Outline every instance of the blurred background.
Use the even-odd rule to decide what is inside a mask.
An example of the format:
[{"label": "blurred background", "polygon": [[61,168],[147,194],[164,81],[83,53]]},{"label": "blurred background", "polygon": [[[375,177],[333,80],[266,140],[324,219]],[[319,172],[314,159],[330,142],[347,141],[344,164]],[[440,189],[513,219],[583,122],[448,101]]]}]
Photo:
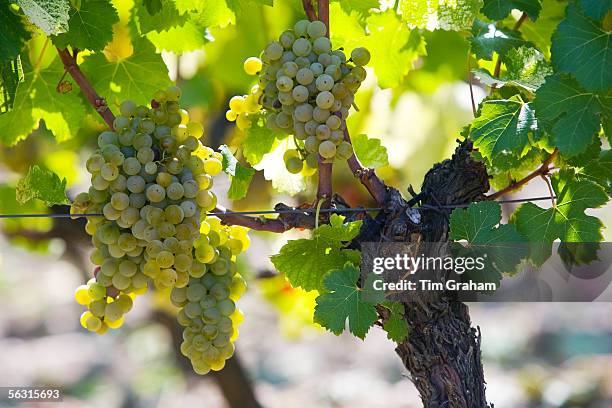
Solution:
[{"label": "blurred background", "polygon": [[[81,307],[73,301],[73,289],[88,280],[93,269],[89,261],[90,244],[82,220],[21,219],[0,221],[0,386],[55,386],[63,389],[65,407],[239,407],[260,405],[264,407],[421,407],[419,397],[385,333],[374,327],[363,342],[350,335],[335,336],[312,324],[313,295],[289,287],[282,276],[274,276],[269,258],[287,241],[306,233],[293,231],[283,235],[251,232],[252,248],[240,259],[240,272],[248,279],[249,289],[238,305],[246,315],[236,346],[238,351],[222,372],[198,378],[178,351],[177,336],[181,336],[168,301],[151,294],[139,298],[122,329],[99,336],[83,330],[78,323]],[[612,407],[612,304],[471,304],[470,308],[474,326],[480,326],[488,399],[498,407]],[[352,134],[364,133],[380,139],[389,152],[389,165],[377,171],[386,182],[405,193],[410,184],[418,191],[425,172],[435,163],[451,155],[461,130],[472,118],[468,73],[468,42],[456,32],[433,31],[424,33],[427,58],[414,60],[419,69],[409,72],[402,85],[381,91],[371,73],[356,99],[361,111],[352,113],[348,123]],[[259,50],[300,15],[293,1],[273,8],[259,8],[240,24],[210,30],[196,51],[162,54],[170,75],[183,89],[183,101],[194,120],[205,123],[205,143],[214,148],[222,144],[238,147],[243,136],[224,118],[230,96],[246,93],[253,80],[242,71],[242,61]],[[70,198],[87,188],[88,182],[84,164],[103,126],[94,115],[84,117],[82,130],[71,139],[60,143],[43,125],[25,140],[12,147],[0,147],[0,213],[48,211],[43,204],[34,202],[21,206],[15,202],[15,183],[32,164],[42,164],[68,180]],[[223,196],[229,184],[224,175],[216,177],[215,191],[221,203],[237,210],[268,209],[278,202],[297,204],[311,200],[312,180],[287,173],[282,162],[282,141],[277,150],[264,157],[246,199],[230,203]],[[369,205],[369,197],[344,165],[335,165],[334,189],[351,204]],[[548,196],[547,184],[537,178],[514,197]],[[487,89],[471,78],[476,103],[486,96]],[[611,206],[596,211],[607,226],[612,219]],[[153,36],[149,38],[162,51],[164,39]],[[44,57],[47,65],[57,57],[52,52]],[[0,407],[13,406],[6,400],[0,400]],[[605,230],[606,241],[611,241],[612,232]],[[67,208],[57,207],[50,211],[64,212]]]}]

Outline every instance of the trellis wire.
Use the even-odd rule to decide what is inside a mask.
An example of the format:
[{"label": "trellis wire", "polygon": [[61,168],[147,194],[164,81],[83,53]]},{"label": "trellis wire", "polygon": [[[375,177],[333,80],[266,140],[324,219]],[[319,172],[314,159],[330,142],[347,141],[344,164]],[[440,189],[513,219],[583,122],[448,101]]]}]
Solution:
[{"label": "trellis wire", "polygon": [[[279,214],[293,214],[316,213],[317,208],[308,208],[304,209],[274,210],[231,211],[219,212],[208,212],[206,216],[243,215],[256,215]],[[51,214],[0,214],[0,219],[29,218],[75,218],[105,216],[101,213],[85,213],[81,214],[59,213]],[[318,213],[344,213],[367,212],[374,212],[383,210],[379,207],[370,207],[368,208],[325,208],[319,209]],[[554,196],[539,197],[501,200],[494,201],[501,203],[508,203],[527,202],[548,200],[557,198]],[[424,209],[442,209],[465,208],[470,204],[457,204],[455,205],[428,205],[421,207]]]}]

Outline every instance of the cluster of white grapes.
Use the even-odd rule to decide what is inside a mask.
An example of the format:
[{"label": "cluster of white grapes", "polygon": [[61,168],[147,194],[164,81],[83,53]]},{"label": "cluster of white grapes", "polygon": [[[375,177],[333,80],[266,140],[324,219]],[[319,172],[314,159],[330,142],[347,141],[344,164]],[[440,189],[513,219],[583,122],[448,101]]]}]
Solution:
[{"label": "cluster of white grapes", "polygon": [[[202,279],[229,279],[227,286],[240,286],[242,292],[245,286],[244,280],[236,273],[235,256],[250,245],[246,228],[223,226],[218,218],[205,216],[216,207],[216,197],[210,190],[214,176],[222,171],[222,156],[199,142],[203,132],[203,125],[189,120],[189,114],[179,106],[180,88],[172,87],[164,91],[156,91],[150,107],[138,106],[132,101],[124,101],[113,124],[114,130],[102,132],[98,138],[98,148],[87,161],[86,166],[91,175],[91,188],[75,197],[71,213],[104,214],[87,217],[86,232],[91,235],[94,248],[90,260],[97,266],[92,280],[75,291],[75,300],[88,308],[81,316],[81,324],[90,331],[102,334],[110,328],[120,327],[136,296],[145,293],[151,284],[158,289],[172,289],[191,293],[191,287]],[[221,369],[224,361],[231,356],[235,323],[231,322],[228,340],[223,342],[222,353],[211,359],[191,358],[198,373],[205,373],[205,361],[210,369]],[[206,304],[226,313],[230,301],[232,312],[223,316],[239,314],[227,291],[225,298],[218,295]],[[204,336],[208,328],[194,325]],[[201,308],[199,318],[204,319],[205,308]],[[180,312],[178,321],[185,322]],[[223,334],[227,332],[225,318]]]},{"label": "cluster of white grapes", "polygon": [[367,75],[363,66],[369,62],[370,55],[367,49],[361,47],[353,49],[349,61],[341,49],[332,51],[332,44],[326,36],[327,30],[325,24],[319,21],[300,20],[296,23],[293,30],[287,30],[281,34],[278,41],[274,41],[267,45],[260,58],[250,57],[244,63],[244,70],[251,75],[258,75],[260,82],[252,87],[250,94],[231,98],[226,116],[228,120],[235,121],[240,129],[249,128],[257,117],[263,114],[268,128],[295,136],[296,148],[285,154],[285,163],[289,172],[296,173],[302,172],[304,160],[310,168],[317,168],[319,155],[325,161],[330,162],[335,158],[346,160],[353,154],[352,145],[344,140],[344,132],[350,107],[354,104],[354,95]]}]

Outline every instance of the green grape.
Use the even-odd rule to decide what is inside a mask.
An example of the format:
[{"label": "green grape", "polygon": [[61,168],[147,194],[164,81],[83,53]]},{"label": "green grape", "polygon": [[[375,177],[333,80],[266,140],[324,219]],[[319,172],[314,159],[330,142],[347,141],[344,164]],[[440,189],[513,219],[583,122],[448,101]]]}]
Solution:
[{"label": "green grape", "polygon": [[209,158],[204,161],[204,171],[209,174],[209,175],[214,176],[218,174],[222,171],[222,164],[220,160],[213,158]]},{"label": "green grape", "polygon": [[121,131],[127,129],[130,124],[130,120],[127,117],[123,116],[117,116],[114,121],[113,124],[113,128],[118,131]]},{"label": "green grape", "polygon": [[[322,54],[331,52],[331,44],[330,40],[326,37],[322,36],[320,36],[314,40],[313,45],[313,51],[318,54]],[[324,64],[322,65],[326,65],[328,64]]]},{"label": "green grape", "polygon": [[300,20],[295,24],[294,29],[295,35],[299,37],[307,35],[307,31],[310,23],[308,20]]},{"label": "green grape", "polygon": [[311,38],[316,39],[325,36],[327,32],[327,28],[323,22],[317,20],[309,23],[307,29],[307,33]]},{"label": "green grape", "polygon": [[301,85],[307,85],[313,82],[314,80],[315,75],[313,71],[308,67],[303,67],[298,70],[296,74],[296,81]]},{"label": "green grape", "polygon": [[177,205],[169,205],[164,211],[166,219],[171,223],[176,225],[182,222],[184,218],[184,213],[181,207]]},{"label": "green grape", "polygon": [[[129,177],[128,177],[126,181],[126,186],[128,190],[132,193],[142,193],[145,189],[146,184],[144,179],[140,176],[134,175]],[[132,194],[130,197],[131,198]]]},{"label": "green grape", "polygon": [[[299,103],[307,101],[307,100],[309,96],[309,92],[307,88],[302,85],[298,85],[293,88],[292,93],[293,94],[291,94],[294,101],[299,102]],[[282,99],[281,102],[282,104]]]},{"label": "green grape", "polygon": [[338,130],[333,130],[329,139],[331,141],[335,144],[337,145],[344,140],[344,135],[342,131]]},{"label": "green grape", "polygon": [[313,169],[316,169],[318,166],[318,161],[317,154],[313,153],[311,153],[306,156],[305,162],[307,166]]},{"label": "green grape", "polygon": [[317,62],[314,62],[313,64],[312,62],[309,68],[311,72],[312,72],[314,77],[317,77],[323,74],[324,70],[324,69],[323,65]]},{"label": "green grape", "polygon": [[292,49],[293,53],[297,56],[305,56],[309,55],[312,49],[312,45],[309,40],[308,40],[304,38],[298,38],[293,44]]},{"label": "green grape", "polygon": [[276,82],[276,86],[279,91],[284,92],[289,92],[292,90],[293,86],[293,80],[288,76],[283,75],[278,78]]},{"label": "green grape", "polygon": [[157,184],[153,184],[149,186],[148,186],[146,190],[146,196],[149,201],[156,203],[162,201],[165,197],[165,189],[159,185]]},{"label": "green grape", "polygon": [[205,211],[209,211],[215,208],[217,203],[217,199],[215,195],[211,192],[207,190],[199,191],[196,197],[196,203]]},{"label": "green grape", "polygon": [[320,142],[315,136],[309,136],[304,142],[305,147],[306,151],[313,153],[318,151],[318,147]]},{"label": "green grape", "polygon": [[103,179],[110,182],[117,178],[119,174],[119,171],[116,165],[111,163],[106,163],[101,167],[100,174]]},{"label": "green grape", "polygon": [[272,61],[280,59],[283,53],[283,46],[278,42],[271,42],[266,48],[264,52],[264,56],[269,60]]},{"label": "green grape", "polygon": [[[131,169],[132,173],[127,173],[133,175],[137,174],[140,170],[140,164],[146,165],[154,160],[155,154],[151,148],[147,147],[143,147],[138,150],[136,156],[135,163],[133,160],[131,163],[132,168]],[[137,167],[138,171],[134,171]]]},{"label": "green grape", "polygon": [[324,158],[328,159],[333,158],[336,153],[336,145],[332,142],[328,140],[326,140],[320,143],[318,150],[319,154]]},{"label": "green grape", "polygon": [[321,123],[325,123],[325,122],[330,115],[330,111],[327,109],[322,109],[318,106],[314,108],[313,113],[313,119],[318,122]]},{"label": "green grape", "polygon": [[368,50],[366,48],[362,47],[358,47],[358,48],[353,49],[351,53],[351,60],[358,66],[362,66],[367,65],[370,60],[370,54]]},{"label": "green grape", "polygon": [[98,145],[101,149],[102,148],[107,145],[111,144],[113,145],[117,145],[118,143],[118,136],[115,132],[111,131],[103,131],[98,137],[98,141],[97,139]]},{"label": "green grape", "polygon": [[294,114],[296,119],[301,122],[307,122],[312,119],[313,109],[312,105],[306,103],[298,105],[295,109]]},{"label": "green grape", "polygon": [[330,138],[331,132],[329,128],[325,125],[319,125],[316,129],[316,136],[318,140],[326,140]]},{"label": "green grape", "polygon": [[346,142],[347,141],[343,141],[337,146],[336,151],[336,153],[339,159],[344,160],[345,160],[351,157],[353,153],[353,149],[350,143]]},{"label": "green grape", "polygon": [[118,210],[119,211],[125,210],[129,205],[129,196],[126,194],[122,192],[116,192],[111,196],[111,200],[110,203],[114,209]]},{"label": "green grape", "polygon": [[226,317],[231,315],[235,310],[235,303],[230,299],[224,299],[219,301],[220,302],[216,305],[221,315]]},{"label": "green grape", "polygon": [[302,172],[301,171],[303,167],[303,163],[301,159],[297,157],[290,157],[285,161],[285,165],[287,169],[290,173],[296,174],[300,172]]},{"label": "green grape", "polygon": [[290,30],[286,30],[288,31],[285,31],[280,35],[279,40],[280,44],[286,49],[290,49],[296,38],[294,33]]},{"label": "green grape", "polygon": [[329,91],[333,88],[334,82],[333,78],[329,75],[325,74],[321,74],[323,75],[318,76],[316,80],[316,86],[319,91]]},{"label": "green grape", "polygon": [[341,124],[341,120],[338,116],[334,115],[330,115],[325,122],[328,127],[332,130],[336,130],[340,128]]}]

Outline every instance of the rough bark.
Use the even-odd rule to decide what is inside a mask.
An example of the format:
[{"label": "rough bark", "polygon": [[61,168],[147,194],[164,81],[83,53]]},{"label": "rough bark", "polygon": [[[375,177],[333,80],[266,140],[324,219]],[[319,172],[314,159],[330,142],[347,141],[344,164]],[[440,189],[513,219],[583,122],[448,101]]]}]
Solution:
[{"label": "rough bark", "polygon": [[[406,317],[410,330],[408,338],[397,346],[396,350],[417,389],[426,408],[450,407],[457,408],[471,408],[488,407],[485,394],[485,383],[480,350],[480,331],[472,327],[467,305],[454,300],[450,292],[437,295],[430,293],[416,294],[410,303],[405,303]],[[442,242],[448,240],[450,209],[432,208],[444,205],[466,204],[484,199],[489,186],[485,166],[471,158],[472,144],[468,141],[460,144],[452,158],[435,165],[425,177],[421,193],[414,199],[422,204],[417,214],[396,190],[390,189],[387,199],[387,208],[376,220],[369,220],[358,240],[382,240],[401,242]],[[381,317],[385,319],[384,310]]]}]

